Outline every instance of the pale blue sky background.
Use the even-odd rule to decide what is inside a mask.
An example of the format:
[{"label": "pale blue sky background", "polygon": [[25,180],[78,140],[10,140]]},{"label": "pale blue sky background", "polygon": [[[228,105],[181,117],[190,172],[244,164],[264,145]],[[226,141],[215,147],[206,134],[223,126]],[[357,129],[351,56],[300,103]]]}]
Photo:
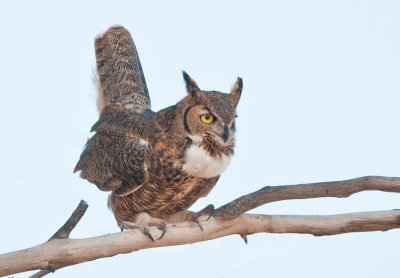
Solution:
[{"label": "pale blue sky background", "polygon": [[[231,166],[208,197],[197,202],[192,209],[199,209],[210,203],[219,206],[239,196],[256,190],[264,186],[347,179],[367,175],[400,176],[399,158],[400,46],[400,1],[196,1],[67,1],[9,1],[0,4],[0,87],[1,101],[0,172],[2,192],[0,196],[0,253],[30,247],[45,241],[61,226],[82,198],[91,206],[70,237],[83,238],[119,231],[106,205],[107,194],[71,173],[97,116],[95,105],[96,94],[92,79],[95,63],[93,38],[113,24],[122,24],[131,31],[139,51],[155,110],[174,104],[186,94],[180,71],[184,69],[205,89],[228,90],[239,74],[244,80],[244,90],[239,107],[237,151]],[[193,245],[146,250],[69,267],[55,272],[54,277],[356,277],[398,277],[400,231],[340,235],[330,237],[261,234],[250,236],[247,247],[238,235]],[[345,199],[328,199],[279,202],[263,206],[254,212],[269,214],[327,214],[400,208],[398,194],[368,192]],[[14,277],[27,277],[26,273]]]}]

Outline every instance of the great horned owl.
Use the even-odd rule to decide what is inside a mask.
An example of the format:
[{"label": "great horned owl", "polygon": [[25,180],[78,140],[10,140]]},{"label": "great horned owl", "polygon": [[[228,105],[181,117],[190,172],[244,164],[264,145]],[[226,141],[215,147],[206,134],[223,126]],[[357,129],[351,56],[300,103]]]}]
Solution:
[{"label": "great horned owl", "polygon": [[200,213],[212,213],[212,205],[197,213],[186,211],[197,199],[207,195],[214,186],[222,173],[228,166],[234,151],[234,143],[236,108],[242,92],[242,79],[238,77],[229,94],[213,91],[203,91],[187,73],[183,71],[183,77],[186,84],[187,96],[176,104],[156,112],[151,111],[149,94],[136,48],[129,32],[123,26],[114,26],[95,39],[95,47],[98,77],[98,102],[100,117],[92,128],[95,133],[88,141],[73,172],[81,171],[81,177],[96,185],[102,191],[112,191],[109,197],[108,204],[114,214],[119,226],[123,228],[137,226],[152,239],[148,226],[153,225],[165,230],[166,223],[177,222],[186,220],[197,221]]}]

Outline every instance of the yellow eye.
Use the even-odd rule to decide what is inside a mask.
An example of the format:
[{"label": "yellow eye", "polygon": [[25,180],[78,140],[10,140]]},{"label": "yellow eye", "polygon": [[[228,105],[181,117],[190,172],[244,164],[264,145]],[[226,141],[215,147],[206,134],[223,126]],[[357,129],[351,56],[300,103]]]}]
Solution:
[{"label": "yellow eye", "polygon": [[200,116],[201,121],[206,124],[211,124],[214,120],[214,116],[210,114],[204,114]]}]

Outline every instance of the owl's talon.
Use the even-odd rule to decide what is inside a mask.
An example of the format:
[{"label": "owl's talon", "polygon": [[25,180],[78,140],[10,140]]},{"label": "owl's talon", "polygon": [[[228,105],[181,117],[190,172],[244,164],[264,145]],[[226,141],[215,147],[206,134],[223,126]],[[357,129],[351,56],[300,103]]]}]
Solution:
[{"label": "owl's talon", "polygon": [[203,228],[201,224],[200,223],[200,217],[206,215],[208,215],[207,219],[205,221],[209,220],[213,214],[214,212],[214,206],[211,204],[201,210],[197,212],[192,212],[187,215],[186,220],[189,221],[195,222],[203,232]]},{"label": "owl's talon", "polygon": [[151,217],[148,213],[144,212],[141,213],[139,213],[136,217],[136,222],[124,221],[123,221],[119,224],[121,229],[121,230],[128,229],[138,229],[144,234],[152,240],[153,242],[156,241],[151,233],[150,228],[155,226],[156,227],[163,232],[162,233],[161,235],[157,240],[161,239],[165,234],[167,229],[167,225],[166,222],[160,219],[155,218]]},{"label": "owl's talon", "polygon": [[193,221],[197,224],[197,227],[198,225],[200,229],[203,233],[204,231],[202,224],[201,226],[199,219],[198,218]]},{"label": "owl's talon", "polygon": [[152,235],[149,229],[147,228],[149,227],[147,227],[143,229],[143,233],[149,237],[154,243],[155,241],[155,240]]},{"label": "owl's talon", "polygon": [[161,236],[156,240],[160,240],[165,234],[167,230],[167,227],[166,222],[162,222],[158,225],[158,229],[162,231],[162,232]]},{"label": "owl's talon", "polygon": [[201,209],[200,213],[204,214],[208,213],[209,216],[208,217],[206,220],[206,221],[210,219],[213,214],[215,210],[214,205],[211,204],[209,205],[202,210]]}]

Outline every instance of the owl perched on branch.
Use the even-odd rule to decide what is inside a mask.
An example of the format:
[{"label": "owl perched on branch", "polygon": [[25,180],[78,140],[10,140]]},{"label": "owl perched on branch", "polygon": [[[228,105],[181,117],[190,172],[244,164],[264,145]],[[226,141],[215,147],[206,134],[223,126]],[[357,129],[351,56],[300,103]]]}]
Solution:
[{"label": "owl perched on branch", "polygon": [[186,84],[187,96],[176,104],[156,112],[151,111],[149,94],[136,48],[129,32],[123,26],[114,26],[95,39],[95,47],[98,77],[98,105],[101,115],[90,131],[96,132],[88,141],[74,171],[80,171],[81,177],[96,185],[100,190],[111,191],[108,204],[114,214],[118,224],[122,228],[138,227],[154,241],[148,226],[157,226],[165,232],[167,223],[183,221],[198,221],[199,216],[206,214],[211,215],[214,207],[210,205],[199,212],[192,212],[187,210],[198,198],[206,196],[218,181],[220,175],[228,166],[234,151],[234,143],[236,110],[242,91],[242,79],[238,77],[229,94],[213,91],[203,91],[187,73],[183,71],[183,77]]}]

